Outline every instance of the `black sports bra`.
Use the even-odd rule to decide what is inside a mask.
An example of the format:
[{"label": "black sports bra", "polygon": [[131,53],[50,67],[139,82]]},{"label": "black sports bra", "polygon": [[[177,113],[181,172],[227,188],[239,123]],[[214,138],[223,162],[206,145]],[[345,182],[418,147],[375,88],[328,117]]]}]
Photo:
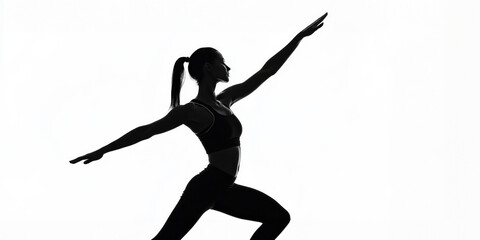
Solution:
[{"label": "black sports bra", "polygon": [[200,132],[196,134],[202,143],[207,153],[207,154],[225,149],[231,147],[236,146],[240,146],[240,142],[239,138],[242,132],[242,126],[240,122],[237,117],[233,114],[229,115],[221,115],[210,106],[194,98],[191,102],[198,104],[206,108],[214,117],[213,123],[208,127]]}]

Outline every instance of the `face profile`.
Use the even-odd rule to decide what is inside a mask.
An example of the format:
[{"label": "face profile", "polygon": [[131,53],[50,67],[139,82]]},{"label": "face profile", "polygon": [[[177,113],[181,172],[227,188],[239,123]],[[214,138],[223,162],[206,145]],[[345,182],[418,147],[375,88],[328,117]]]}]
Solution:
[{"label": "face profile", "polygon": [[227,65],[226,66],[225,61],[224,59],[221,55],[213,61],[212,66],[213,77],[216,79],[218,79],[218,82],[229,82],[229,72],[231,68]]}]

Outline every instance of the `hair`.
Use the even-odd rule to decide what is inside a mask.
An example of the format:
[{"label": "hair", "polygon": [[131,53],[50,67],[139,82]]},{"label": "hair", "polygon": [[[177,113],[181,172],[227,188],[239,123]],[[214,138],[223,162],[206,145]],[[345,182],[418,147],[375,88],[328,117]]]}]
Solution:
[{"label": "hair", "polygon": [[172,77],[172,81],[171,100],[170,109],[174,108],[180,104],[180,91],[184,81],[184,63],[189,61],[188,70],[191,77],[199,84],[203,75],[203,67],[205,63],[211,63],[219,56],[219,52],[215,49],[210,47],[204,47],[196,50],[190,57],[181,57],[176,61],[174,65]]}]

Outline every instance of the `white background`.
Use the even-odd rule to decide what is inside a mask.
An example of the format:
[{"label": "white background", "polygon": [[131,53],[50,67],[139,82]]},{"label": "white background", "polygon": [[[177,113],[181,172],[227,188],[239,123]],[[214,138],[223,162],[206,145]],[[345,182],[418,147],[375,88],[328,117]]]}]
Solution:
[{"label": "white background", "polygon": [[[131,147],[107,154],[99,161],[88,165],[67,163],[71,159],[102,147],[135,127],[155,121],[167,113],[170,102],[171,71],[176,58],[189,55],[198,47],[211,46],[222,52],[231,69],[231,83],[218,85],[217,92],[250,76],[302,29],[325,12],[330,12],[323,28],[303,41],[282,69],[255,92],[231,108],[243,123],[241,168],[237,182],[260,190],[275,198],[291,213],[292,221],[278,239],[471,240],[480,238],[480,161],[479,62],[478,8],[473,1],[410,0],[404,1],[380,0],[213,1],[63,0],[2,0],[0,4],[0,112],[0,240],[40,239],[100,239],[104,240],[151,239],[160,229],[191,177],[203,169],[208,161],[199,140],[184,126]],[[248,239],[260,224],[237,219],[209,210],[184,239]],[[197,85],[187,77],[181,97],[182,104],[196,96]]]}]

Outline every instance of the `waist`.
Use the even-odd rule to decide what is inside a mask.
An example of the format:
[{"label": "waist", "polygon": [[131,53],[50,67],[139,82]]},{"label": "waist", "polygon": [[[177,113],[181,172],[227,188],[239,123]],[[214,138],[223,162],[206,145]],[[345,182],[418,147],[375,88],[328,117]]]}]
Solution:
[{"label": "waist", "polygon": [[230,139],[220,138],[214,137],[198,136],[208,155],[209,154],[214,153],[229,149],[229,148],[236,147],[240,146],[240,142],[239,137],[229,138]]},{"label": "waist", "polygon": [[215,167],[232,176],[235,178],[239,170],[241,155],[241,150],[240,146],[234,146],[219,151],[213,152],[208,154],[209,163]]}]

